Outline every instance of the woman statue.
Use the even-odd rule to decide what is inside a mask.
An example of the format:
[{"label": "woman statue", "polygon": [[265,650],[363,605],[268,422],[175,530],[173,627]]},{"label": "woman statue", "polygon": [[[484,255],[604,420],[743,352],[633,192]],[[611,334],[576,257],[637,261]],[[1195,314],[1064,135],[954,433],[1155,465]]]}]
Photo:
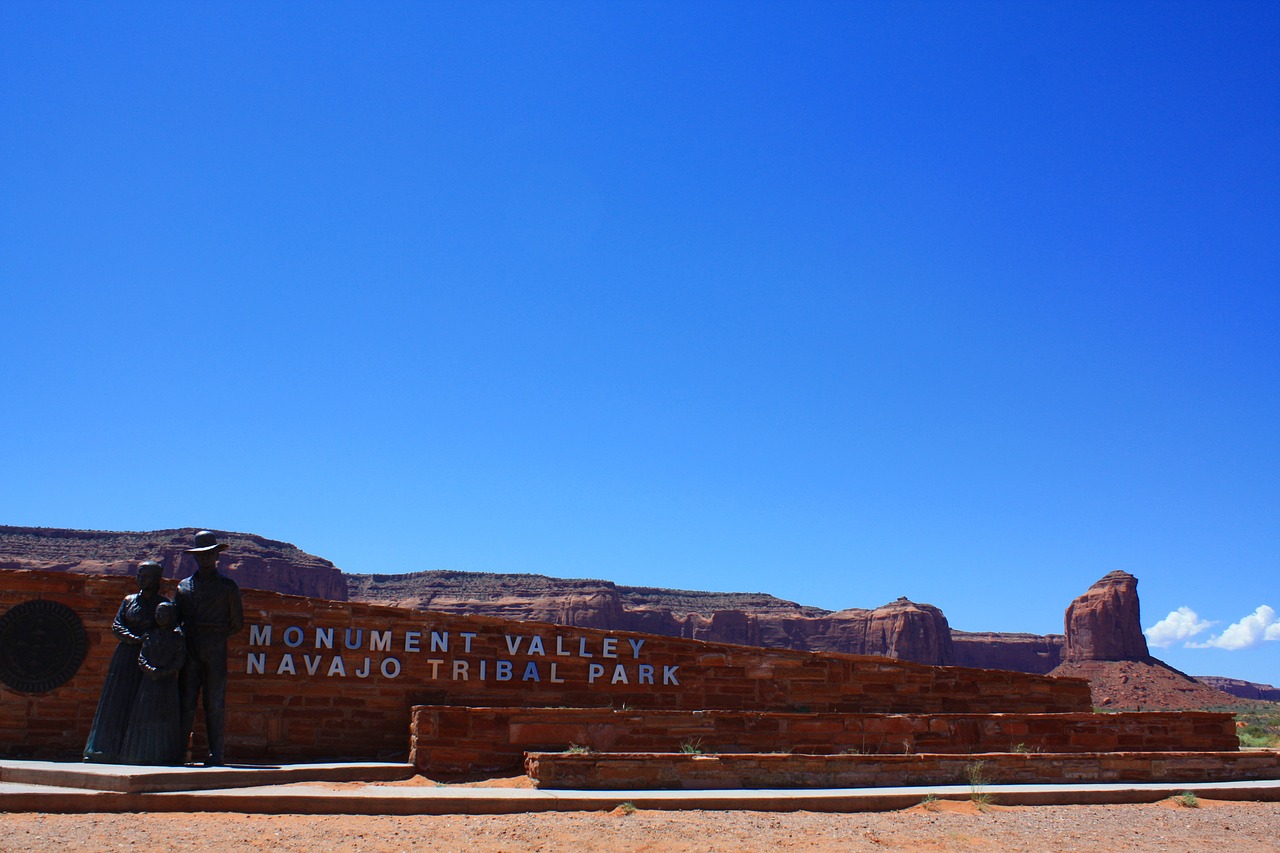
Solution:
[{"label": "woman statue", "polygon": [[135,696],[142,679],[142,673],[138,665],[138,654],[145,635],[155,624],[155,611],[158,604],[167,600],[158,592],[163,568],[158,562],[148,561],[139,564],[137,571],[139,592],[124,597],[111,628],[119,642],[110,663],[95,716],[84,751],[84,761],[99,763],[121,763],[120,753]]},{"label": "woman statue", "polygon": [[180,765],[184,763],[186,742],[181,729],[181,705],[178,681],[178,674],[186,659],[186,642],[181,629],[177,627],[178,611],[176,604],[162,600],[155,608],[155,626],[146,632],[136,662],[142,677],[132,708],[120,756],[122,762],[137,765]]}]

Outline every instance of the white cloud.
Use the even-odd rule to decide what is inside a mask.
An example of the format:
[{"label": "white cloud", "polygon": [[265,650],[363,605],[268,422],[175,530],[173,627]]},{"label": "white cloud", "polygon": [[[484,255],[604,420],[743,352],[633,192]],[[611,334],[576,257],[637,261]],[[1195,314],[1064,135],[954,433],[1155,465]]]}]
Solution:
[{"label": "white cloud", "polygon": [[1215,623],[1203,620],[1189,607],[1183,606],[1171,612],[1163,619],[1144,631],[1148,639],[1149,644],[1159,648],[1166,648],[1178,642],[1185,641],[1208,629]]},{"label": "white cloud", "polygon": [[1237,650],[1255,647],[1266,640],[1280,640],[1280,622],[1274,609],[1266,605],[1261,605],[1253,613],[1224,629],[1220,635],[1214,636],[1202,643],[1185,643],[1188,648],[1215,648],[1227,650]]}]

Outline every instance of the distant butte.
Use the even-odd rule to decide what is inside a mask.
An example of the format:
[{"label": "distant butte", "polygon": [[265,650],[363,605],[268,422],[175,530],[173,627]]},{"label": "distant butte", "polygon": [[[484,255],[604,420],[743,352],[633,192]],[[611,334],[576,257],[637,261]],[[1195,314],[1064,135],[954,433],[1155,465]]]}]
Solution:
[{"label": "distant butte", "polygon": [[350,599],[421,609],[494,616],[594,628],[634,631],[700,640],[813,651],[882,655],[924,663],[944,665],[954,663],[950,629],[939,608],[902,599],[872,610],[854,609],[834,612],[798,604],[761,593],[723,593],[622,586],[604,580],[567,580],[527,574],[487,574],[446,571],[432,571],[398,575],[347,575]]},{"label": "distant butte", "polygon": [[[1151,657],[1141,627],[1136,577],[1121,571],[1109,572],[1067,607],[1062,635],[956,631],[938,607],[901,598],[873,609],[822,610],[760,593],[725,593],[622,586],[603,580],[553,578],[540,575],[431,571],[402,574],[344,574],[330,562],[285,543],[246,533],[213,531],[231,546],[219,567],[243,586],[333,600],[352,600],[412,608],[769,647],[890,657],[933,665],[951,665],[1090,678],[1095,704],[1107,708],[1175,709],[1233,705],[1243,700],[1280,699],[1280,689],[1232,679],[1207,677],[1204,684]],[[161,559],[169,578],[191,574],[181,555],[197,531],[193,528],[131,533],[0,526],[0,569],[34,569],[113,574],[129,573],[141,559]]]},{"label": "distant butte", "polygon": [[1136,577],[1123,571],[1112,571],[1095,583],[1082,595],[1071,602],[1065,614],[1066,660],[1070,662],[1093,661],[1146,661],[1151,658],[1140,624],[1140,615]]},{"label": "distant butte", "polygon": [[[182,552],[191,546],[198,528],[188,528],[142,532],[89,531],[51,528],[0,526],[0,569],[28,569],[95,574],[133,574],[139,561],[153,559],[163,563],[166,578],[181,578],[193,573],[195,566]],[[347,600],[347,586],[343,575],[331,562],[309,554],[288,543],[271,540],[257,535],[214,530],[218,540],[231,546],[219,562],[219,568],[244,586],[343,601]]]}]

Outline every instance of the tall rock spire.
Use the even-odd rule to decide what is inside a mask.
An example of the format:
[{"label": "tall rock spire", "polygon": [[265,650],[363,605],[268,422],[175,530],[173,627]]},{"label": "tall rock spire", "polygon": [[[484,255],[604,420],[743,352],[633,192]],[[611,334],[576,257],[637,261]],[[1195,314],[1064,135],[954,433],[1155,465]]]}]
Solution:
[{"label": "tall rock spire", "polygon": [[1141,628],[1136,578],[1127,572],[1112,571],[1091,586],[1088,590],[1069,605],[1065,613],[1066,661],[1095,660],[1149,660],[1150,654]]}]

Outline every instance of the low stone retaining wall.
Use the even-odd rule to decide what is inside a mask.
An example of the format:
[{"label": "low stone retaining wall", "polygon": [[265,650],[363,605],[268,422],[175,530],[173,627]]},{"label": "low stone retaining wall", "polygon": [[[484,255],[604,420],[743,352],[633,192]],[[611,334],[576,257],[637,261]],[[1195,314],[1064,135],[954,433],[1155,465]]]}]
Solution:
[{"label": "low stone retaining wall", "polygon": [[1189,782],[1280,779],[1280,754],[1271,750],[1229,753],[1182,752],[1178,753],[1135,752],[1063,754],[1008,753],[959,756],[932,754],[900,755],[828,755],[760,754],[716,755],[613,753],[608,754],[530,753],[525,758],[526,772],[539,788],[636,790],[659,789],[846,788],[945,785],[970,785],[972,768],[981,761],[980,772],[987,785],[1140,782]]},{"label": "low stone retaining wall", "polygon": [[525,751],[562,751],[575,744],[597,752],[677,752],[687,743],[713,753],[753,753],[784,752],[818,754],[850,752],[876,754],[933,753],[958,754],[1021,751],[1048,753],[1235,751],[1239,744],[1231,714],[1202,712],[1100,714],[856,714],[707,711],[616,710],[593,708],[488,708],[445,706],[413,707],[410,761],[425,775],[519,770]]}]

